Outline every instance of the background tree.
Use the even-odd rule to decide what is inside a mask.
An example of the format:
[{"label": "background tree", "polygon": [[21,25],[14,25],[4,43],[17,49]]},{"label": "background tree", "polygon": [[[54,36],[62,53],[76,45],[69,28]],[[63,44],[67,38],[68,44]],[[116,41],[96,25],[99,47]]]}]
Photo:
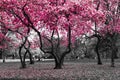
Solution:
[{"label": "background tree", "polygon": [[99,10],[100,8],[102,12],[103,11],[106,17],[105,26],[104,24],[105,27],[101,30],[101,34],[105,35],[108,39],[109,37],[109,41],[111,44],[111,52],[112,50],[111,55],[111,66],[114,67],[114,56],[117,52],[116,41],[116,36],[119,32],[119,23],[120,17],[119,19],[120,13],[119,15],[120,9],[120,1],[116,0],[97,0],[99,1],[95,1],[95,3],[99,3]]}]

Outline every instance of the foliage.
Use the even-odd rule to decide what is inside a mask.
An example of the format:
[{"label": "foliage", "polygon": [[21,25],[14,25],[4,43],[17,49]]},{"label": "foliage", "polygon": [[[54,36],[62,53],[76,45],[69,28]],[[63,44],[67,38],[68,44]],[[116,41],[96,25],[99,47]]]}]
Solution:
[{"label": "foliage", "polygon": [[[95,50],[99,56],[98,50],[98,46],[100,41],[107,33],[111,33],[111,40],[113,48],[115,47],[114,40],[112,36],[114,36],[114,33],[119,33],[120,31],[120,21],[119,17],[120,13],[120,2],[117,0],[80,0],[76,1],[66,0],[1,0],[0,3],[0,17],[1,29],[3,28],[5,32],[8,31],[15,32],[15,34],[18,39],[23,39],[18,43],[14,44],[22,47],[19,48],[21,49],[26,46],[26,50],[29,51],[28,47],[29,48],[37,48],[39,47],[44,53],[48,53],[52,54],[55,59],[56,64],[62,63],[63,60],[64,62],[64,57],[69,53],[71,52],[71,47],[75,45],[73,45],[76,39],[84,35],[88,34],[88,36],[92,35],[98,38],[98,42],[97,42]],[[30,42],[29,38],[30,36],[32,31],[33,31],[37,34],[37,38],[32,38]],[[6,39],[5,35],[2,32],[0,35],[0,39],[1,43],[4,38]],[[65,48],[61,53],[60,51],[61,46],[65,46]],[[50,46],[50,50],[48,49],[44,49],[48,46]],[[32,43],[32,47],[28,44]],[[35,43],[37,42],[38,44]]]}]

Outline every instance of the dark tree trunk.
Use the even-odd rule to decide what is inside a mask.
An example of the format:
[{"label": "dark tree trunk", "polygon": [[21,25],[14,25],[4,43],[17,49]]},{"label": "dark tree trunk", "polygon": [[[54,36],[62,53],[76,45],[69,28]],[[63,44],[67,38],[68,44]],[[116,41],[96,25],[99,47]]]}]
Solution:
[{"label": "dark tree trunk", "polygon": [[55,68],[53,69],[62,69],[62,63],[55,63]]},{"label": "dark tree trunk", "polygon": [[25,61],[23,61],[21,67],[19,68],[23,69],[26,68],[26,64]]},{"label": "dark tree trunk", "polygon": [[19,56],[21,64],[21,67],[19,68],[23,68],[24,66],[21,53],[22,47],[20,47],[19,50]]},{"label": "dark tree trunk", "polygon": [[29,54],[30,64],[34,64],[34,62],[32,58],[32,53],[31,55],[30,51],[28,51]]},{"label": "dark tree trunk", "polygon": [[25,62],[27,51],[26,51],[23,57],[22,66],[21,68],[26,68],[26,62]]},{"label": "dark tree trunk", "polygon": [[19,54],[21,65],[20,69],[21,67],[21,69],[26,68],[25,60],[23,59],[26,57],[26,53],[25,51],[24,58],[22,58],[21,52],[23,47],[24,47],[25,44],[27,40],[27,37],[25,37],[25,41],[23,43],[19,48]]},{"label": "dark tree trunk", "polygon": [[67,54],[71,52],[71,27],[69,25],[68,34],[68,45],[66,51],[62,53],[62,54],[59,58],[55,57],[55,68],[53,69],[61,69],[63,65],[64,59],[64,58]]},{"label": "dark tree trunk", "polygon": [[0,59],[2,59],[2,50],[0,50]]},{"label": "dark tree trunk", "polygon": [[101,56],[100,58],[99,49],[100,40],[99,36],[96,36],[98,40],[97,39],[97,43],[95,47],[95,51],[97,55],[97,60],[98,60],[97,64],[100,65],[102,65]]},{"label": "dark tree trunk", "polygon": [[13,53],[12,58],[13,59],[15,59],[15,55]]},{"label": "dark tree trunk", "polygon": [[5,63],[5,58],[3,58],[3,63]]},{"label": "dark tree trunk", "polygon": [[62,69],[62,62],[58,59],[57,61],[55,58],[55,65],[54,69]]},{"label": "dark tree trunk", "polygon": [[57,58],[59,57],[57,56],[53,59],[55,59],[55,65],[54,69],[62,69],[62,67],[64,64],[64,57],[66,56],[61,56],[61,58]]},{"label": "dark tree trunk", "polygon": [[111,67],[115,67],[115,55],[116,55],[118,51],[116,46],[115,45],[114,41],[112,41],[112,47],[111,45],[112,50],[111,48],[112,51],[111,56]]},{"label": "dark tree trunk", "polygon": [[[23,57],[23,60],[21,62],[21,68],[20,66],[21,69],[26,68],[26,62],[25,62],[27,51],[26,51]],[[22,59],[22,58],[21,57],[21,59]]]},{"label": "dark tree trunk", "polygon": [[97,63],[98,65],[102,65],[102,63],[100,55],[98,50],[98,46],[97,45],[95,51],[97,54],[97,58],[98,62]]},{"label": "dark tree trunk", "polygon": [[117,59],[119,58],[117,54],[118,54],[117,51],[118,53],[118,48],[116,47],[115,49],[114,58]]},{"label": "dark tree trunk", "polygon": [[28,47],[27,48],[24,44],[24,48],[26,49],[25,55],[28,53],[30,61],[30,64],[34,64],[34,61],[32,55],[30,51],[30,45],[31,45],[29,41],[27,39],[28,43]]},{"label": "dark tree trunk", "polygon": [[62,60],[61,58],[61,63],[63,67],[64,65],[64,57]]},{"label": "dark tree trunk", "polygon": [[115,67],[114,62],[114,53],[112,51],[111,60],[111,67]]},{"label": "dark tree trunk", "polygon": [[115,67],[115,58],[117,57],[118,49],[116,45],[116,41],[118,36],[118,33],[113,33],[112,35],[110,34],[109,33],[111,45],[112,54],[111,52],[111,67]]}]

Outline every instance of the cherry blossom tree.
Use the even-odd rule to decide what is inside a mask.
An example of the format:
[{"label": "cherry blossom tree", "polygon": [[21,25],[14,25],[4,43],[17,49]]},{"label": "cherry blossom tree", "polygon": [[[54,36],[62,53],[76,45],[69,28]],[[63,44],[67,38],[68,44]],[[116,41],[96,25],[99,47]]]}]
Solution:
[{"label": "cherry blossom tree", "polygon": [[[71,44],[72,40],[74,43],[74,38],[78,36],[77,35],[83,34],[86,30],[87,33],[88,29],[86,28],[84,29],[85,26],[87,26],[87,24],[83,24],[83,22],[81,21],[79,21],[81,15],[77,18],[78,14],[77,16],[76,13],[80,14],[79,13],[78,11],[80,9],[82,9],[82,7],[78,6],[78,8],[79,9],[74,11],[74,10],[77,6],[76,3],[75,3],[68,1],[62,0],[64,1],[46,1],[48,0],[42,1],[36,1],[38,0],[33,1],[29,1],[25,0],[21,1],[17,1],[15,0],[11,1],[5,0],[7,1],[1,1],[1,10],[3,10],[3,13],[0,14],[4,15],[6,14],[9,16],[4,16],[5,21],[7,25],[7,27],[15,29],[21,28],[23,27],[24,29],[22,30],[27,31],[28,27],[29,28],[33,29],[38,35],[40,43],[40,48],[43,52],[52,54],[54,56],[56,65],[55,64],[55,68],[61,68],[65,55],[69,53],[71,50]],[[60,47],[59,47],[61,43],[59,39],[60,39],[60,34],[63,38],[65,42],[62,42],[62,44],[65,43],[63,44],[67,47],[61,55],[58,55]],[[49,51],[45,51],[43,48],[43,42],[42,38],[46,39],[51,45],[51,50]],[[58,41],[54,43],[54,39],[53,41],[54,36],[57,36]],[[43,25],[41,26],[40,27],[39,23],[43,22]],[[74,32],[76,31],[78,32],[77,34]],[[43,29],[43,31],[39,31],[42,29]],[[7,20],[10,18],[10,21]],[[76,28],[74,27],[78,27],[78,29]],[[73,22],[76,21],[76,23]],[[74,31],[70,31],[73,30],[75,30]],[[27,33],[23,34],[26,35],[26,34]],[[81,24],[81,28],[80,26]],[[24,42],[23,44],[25,44]],[[55,47],[54,45],[55,43]],[[10,25],[11,24],[13,25]]]},{"label": "cherry blossom tree", "polygon": [[[39,37],[41,45],[40,44],[41,48],[40,46],[41,50],[43,50],[45,52],[42,48],[43,44],[42,45],[41,35],[39,31],[39,30],[36,29],[36,24],[37,26],[38,21],[32,21],[32,19],[31,19],[32,17],[29,17],[29,15],[31,16],[32,15],[33,17],[33,20],[36,20],[40,18],[36,18],[35,13],[33,12],[37,12],[36,11],[32,12],[30,12],[31,4],[26,7],[27,3],[28,5],[27,1],[22,0],[24,1],[22,1],[24,3],[21,3],[21,1],[17,1],[19,2],[15,1],[9,1],[5,0],[7,1],[2,1],[1,4],[1,10],[3,10],[3,14],[1,11],[1,13],[4,17],[5,22],[7,22],[4,24],[7,24],[7,28],[11,28],[16,29],[21,28],[23,27],[24,29],[23,33],[23,35],[26,35],[26,32],[24,32],[25,31],[27,31],[28,30],[27,34],[28,32],[29,34],[29,27],[30,28],[31,28],[36,31]],[[19,52],[20,57],[21,61],[22,64],[21,50],[26,43],[27,39],[27,37],[25,37],[25,39],[23,43],[21,44]],[[33,7],[35,8],[31,8],[34,10],[36,9],[36,7]],[[30,14],[28,15],[27,11],[30,13],[33,13],[31,14]],[[37,5],[37,4],[33,2],[32,6],[33,4]],[[41,8],[40,4],[37,8],[38,8],[40,6]],[[9,16],[4,16],[5,14]],[[51,36],[53,37],[54,34]],[[18,14],[21,13],[23,14]],[[28,29],[26,29],[27,27]],[[54,33],[54,29],[53,32]],[[17,3],[19,4],[16,4]]]},{"label": "cherry blossom tree", "polygon": [[3,25],[4,24],[0,22],[0,27],[1,25],[0,30],[1,28],[0,35],[1,35],[0,42],[1,56],[2,59],[3,57],[3,62],[5,62],[5,58],[7,54],[8,53],[4,53],[9,50],[10,50],[10,47],[12,47],[13,40],[9,37],[11,35],[9,34],[13,34],[7,30],[3,27],[2,28]]},{"label": "cherry blossom tree", "polygon": [[116,37],[119,33],[120,17],[119,18],[120,14],[120,1],[118,0],[94,0],[94,3],[99,6],[96,7],[97,10],[102,10],[100,11],[104,12],[104,14],[106,17],[105,23],[101,29],[100,28],[100,32],[101,36],[106,36],[106,39],[108,39],[109,37],[110,41],[111,46],[110,47],[112,52],[111,55],[111,66],[114,67],[114,56],[117,52],[117,49],[115,48],[117,48],[115,44],[116,44]]},{"label": "cherry blossom tree", "polygon": [[[37,33],[38,37],[38,41],[39,41],[37,46],[45,53],[53,54],[52,55],[55,60],[55,69],[59,69],[62,68],[62,63],[63,65],[64,58],[71,50],[72,43],[74,43],[76,38],[80,37],[85,34],[94,35],[91,37],[96,37],[98,41],[97,42],[95,50],[97,54],[98,60],[98,64],[102,64],[100,57],[99,50],[98,46],[100,45],[100,40],[102,39],[102,35],[104,35],[104,32],[108,32],[108,28],[105,26],[109,27],[108,23],[109,24],[116,22],[114,30],[118,32],[119,24],[118,13],[119,13],[119,2],[116,0],[118,2],[115,2],[112,0],[110,3],[106,0],[80,0],[76,1],[64,0],[20,0],[22,1],[16,0],[1,0],[0,3],[0,13],[3,17],[4,18],[0,21],[5,23],[7,29],[18,30],[16,31],[22,33],[22,35],[26,36],[20,48],[20,50],[24,47],[28,53],[29,46],[25,47],[23,46],[28,43],[27,42],[27,38],[29,34],[30,31],[33,30]],[[108,2],[111,6],[111,10],[107,10],[102,6],[108,5]],[[65,46],[66,48],[61,53],[60,50],[61,46]],[[45,48],[46,44],[50,46],[50,50],[46,50]],[[109,17],[108,13],[112,14],[112,19],[113,17],[116,19],[111,20],[111,17]],[[115,8],[113,9],[112,5],[114,6]],[[116,4],[115,7],[114,4],[114,3]],[[116,9],[116,5],[118,6]],[[105,29],[105,31],[102,30]],[[22,51],[18,52],[21,53],[21,52]]]},{"label": "cherry blossom tree", "polygon": [[[97,54],[98,64],[102,64],[99,52],[98,49],[99,51],[99,46],[98,48],[101,38],[101,34],[99,34],[99,29],[101,29],[101,27],[104,27],[105,20],[106,18],[104,14],[99,8],[99,4],[94,4],[94,0],[86,0],[82,1],[78,1],[82,4],[79,5],[82,5],[83,9],[83,11],[81,13],[81,18],[82,16],[81,21],[83,22],[85,22],[83,23],[88,25],[86,28],[88,29],[88,33],[90,36],[90,38],[96,37],[97,38],[97,42],[95,47],[95,51]],[[79,12],[81,11],[80,9]],[[86,33],[85,34],[86,36]]]},{"label": "cherry blossom tree", "polygon": [[[22,27],[26,25],[19,25],[19,21],[17,24],[16,20],[18,20],[14,17],[16,16],[11,15],[11,11],[8,10],[9,9],[1,8],[1,21],[0,19],[1,23],[1,28],[3,28],[8,31],[15,33],[17,39],[18,38],[17,40],[19,41],[19,39],[23,39],[21,41],[15,44],[14,43],[14,48],[19,47],[19,54],[22,66],[22,68],[25,68],[26,64],[25,66],[25,58],[27,53],[29,53],[30,59],[30,63],[33,64],[32,57],[31,53],[28,51],[29,46],[28,48],[24,46],[28,43],[27,42],[29,43],[28,38],[30,30],[30,28],[25,27],[27,28]],[[23,60],[21,55],[22,53],[22,51],[21,53],[23,46],[26,50],[26,51],[24,55],[24,56]],[[2,11],[7,10],[5,12]],[[29,45],[30,47],[30,44]]]}]

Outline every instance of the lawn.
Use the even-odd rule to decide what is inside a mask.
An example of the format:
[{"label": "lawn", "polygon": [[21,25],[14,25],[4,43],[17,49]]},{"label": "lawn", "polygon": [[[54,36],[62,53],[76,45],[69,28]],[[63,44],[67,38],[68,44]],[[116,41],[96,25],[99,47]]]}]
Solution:
[{"label": "lawn", "polygon": [[118,62],[116,63],[116,67],[114,68],[110,67],[110,63],[106,62],[105,61],[103,65],[96,65],[96,63],[92,61],[90,62],[74,61],[70,62],[65,62],[64,67],[63,65],[63,69],[55,70],[53,69],[54,65],[54,63],[52,62],[38,62],[33,65],[28,65],[26,69],[19,69],[20,65],[20,63],[16,62],[10,62],[4,63],[0,63],[0,80],[120,80],[120,63]]}]

